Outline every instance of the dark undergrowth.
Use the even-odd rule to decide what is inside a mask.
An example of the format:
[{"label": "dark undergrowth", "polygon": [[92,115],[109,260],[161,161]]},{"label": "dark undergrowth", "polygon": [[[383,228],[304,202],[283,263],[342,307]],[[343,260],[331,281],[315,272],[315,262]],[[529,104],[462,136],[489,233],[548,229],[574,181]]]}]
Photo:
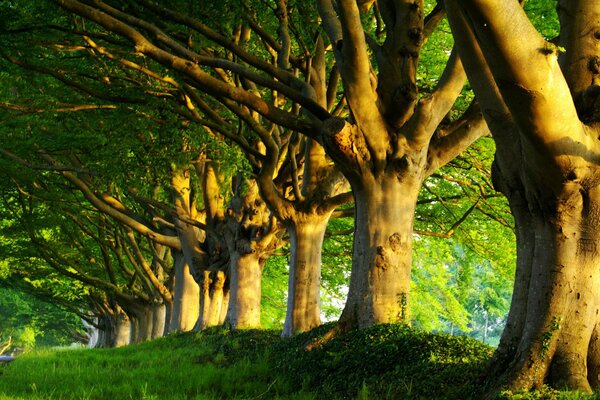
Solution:
[{"label": "dark undergrowth", "polygon": [[[304,350],[307,344],[313,343],[333,327],[327,325],[290,339],[279,339],[279,332],[262,330],[232,331],[221,328],[194,333],[172,335],[155,341],[118,349],[40,351],[22,356],[9,365],[0,366],[0,400],[140,399],[145,400],[198,399],[431,399],[465,400],[481,398],[479,377],[493,350],[473,339],[420,332],[402,325],[381,325],[341,335],[310,351]],[[585,399],[577,393],[560,393],[549,389],[542,392],[500,396],[511,399]]]}]

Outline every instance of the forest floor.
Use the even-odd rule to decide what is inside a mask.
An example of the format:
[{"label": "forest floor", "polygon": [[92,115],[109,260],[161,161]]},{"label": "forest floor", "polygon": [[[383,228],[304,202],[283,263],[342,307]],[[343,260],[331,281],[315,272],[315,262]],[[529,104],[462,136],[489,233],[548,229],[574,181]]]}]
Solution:
[{"label": "forest floor", "polygon": [[[473,339],[426,333],[397,325],[380,325],[364,330],[343,335],[309,351],[304,348],[330,329],[330,324],[291,339],[280,339],[278,332],[253,330],[232,332],[222,328],[196,333],[176,334],[150,342],[113,349],[43,350],[22,355],[10,364],[0,366],[0,400],[101,400],[264,399],[480,399],[483,386],[479,377],[492,352],[491,348]],[[580,399],[587,398],[576,393],[557,392],[547,388],[544,392],[515,395],[502,394],[499,398],[516,400],[543,399]]]}]

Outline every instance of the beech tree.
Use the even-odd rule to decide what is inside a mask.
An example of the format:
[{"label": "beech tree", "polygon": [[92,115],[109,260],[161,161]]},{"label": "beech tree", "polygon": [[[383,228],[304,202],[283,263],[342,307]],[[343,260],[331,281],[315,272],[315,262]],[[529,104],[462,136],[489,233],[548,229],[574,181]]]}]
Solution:
[{"label": "beech tree", "polygon": [[[459,153],[485,131],[485,125],[475,107],[449,125],[441,125],[463,87],[465,79],[459,59],[453,55],[435,90],[420,97],[417,90],[416,73],[419,52],[424,42],[444,14],[438,7],[426,18],[423,4],[386,2],[379,5],[383,36],[369,41],[373,54],[371,59],[357,3],[350,1],[338,1],[336,9],[331,1],[318,1],[320,14],[335,56],[344,87],[344,95],[350,111],[348,119],[338,118],[318,103],[313,90],[289,73],[287,61],[299,60],[287,53],[283,44],[271,45],[285,57],[277,67],[248,52],[234,41],[212,31],[199,21],[145,1],[137,4],[150,14],[160,14],[172,18],[181,18],[179,22],[234,54],[241,62],[234,62],[190,50],[158,28],[150,20],[128,13],[118,6],[100,2],[86,4],[73,0],[61,0],[55,2],[67,10],[95,22],[105,29],[130,40],[138,52],[185,77],[191,86],[218,99],[235,102],[259,114],[267,121],[304,134],[320,142],[352,186],[356,205],[355,218],[356,224],[353,268],[347,305],[342,318],[342,325],[363,327],[377,322],[408,321],[409,309],[412,223],[418,191],[424,179]],[[276,90],[305,110],[299,116],[259,97],[249,88],[236,88],[214,77],[205,68],[231,70],[261,86]]]},{"label": "beech tree", "polygon": [[493,172],[496,185],[507,197],[516,223],[517,265],[512,303],[506,327],[489,372],[494,388],[523,389],[538,388],[544,383],[589,393],[600,388],[600,301],[597,239],[600,227],[598,223],[598,102],[598,67],[600,4],[596,2],[560,0],[557,7],[561,34],[550,42],[545,40],[532,25],[518,1],[470,0],[447,0],[446,5],[454,35],[470,80],[496,142],[497,149]]}]

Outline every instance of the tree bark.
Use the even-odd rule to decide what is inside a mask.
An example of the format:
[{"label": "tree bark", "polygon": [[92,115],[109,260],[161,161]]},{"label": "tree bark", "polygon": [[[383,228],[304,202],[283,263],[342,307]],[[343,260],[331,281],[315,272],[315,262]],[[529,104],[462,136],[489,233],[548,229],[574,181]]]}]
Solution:
[{"label": "tree bark", "polygon": [[355,198],[355,228],[352,270],[347,301],[340,320],[342,326],[363,328],[378,323],[386,323],[397,322],[410,323],[409,303],[412,248],[413,217],[420,184],[399,180],[395,174],[384,174],[378,178],[363,176],[361,183],[351,182]]},{"label": "tree bark", "polygon": [[140,343],[152,339],[153,329],[153,311],[152,306],[148,304],[136,305],[131,308],[129,315],[131,326],[131,343]]},{"label": "tree bark", "polygon": [[208,326],[207,323],[207,318],[210,312],[211,301],[210,292],[211,281],[210,276],[210,271],[206,270],[201,273],[201,278],[199,284],[200,291],[199,302],[199,307],[200,311],[195,330],[199,331],[204,329]]},{"label": "tree bark", "polygon": [[259,328],[261,324],[260,319],[261,289],[262,266],[256,253],[248,253],[246,254],[234,253],[229,255],[231,259],[230,266],[230,294],[227,315],[227,321],[233,329],[240,329]]},{"label": "tree bark", "polygon": [[164,336],[166,319],[166,307],[164,303],[157,303],[152,306],[152,328],[151,339],[159,338]]},{"label": "tree bark", "polygon": [[[507,328],[494,359],[490,375],[494,392],[501,388],[519,390],[541,387],[543,383],[588,393],[597,382],[597,324],[600,305],[600,271],[597,267],[600,224],[600,172],[597,161],[598,147],[598,117],[595,100],[597,72],[594,62],[598,44],[592,37],[600,6],[597,2],[561,1],[558,9],[561,16],[561,44],[568,47],[559,67],[554,49],[535,30],[517,1],[500,3],[489,0],[474,0],[462,3],[446,0],[446,9],[470,79],[497,144],[496,167],[500,173],[499,188],[507,197],[517,225],[518,260],[515,291]],[[499,119],[511,120],[509,129]]]},{"label": "tree bark", "polygon": [[290,235],[290,256],[288,291],[288,298],[286,316],[282,336],[288,337],[298,333],[305,332],[321,324],[320,313],[320,290],[321,256],[322,245],[330,213],[322,216],[317,215],[291,221],[287,229]]},{"label": "tree bark", "polygon": [[112,345],[115,347],[121,347],[127,345],[131,343],[131,325],[130,320],[126,313],[122,311],[117,313],[115,318],[116,322],[114,340]]},{"label": "tree bark", "polygon": [[221,314],[226,314],[227,307],[228,305],[224,296],[225,292],[226,276],[223,271],[216,271],[212,273],[213,278],[211,286],[210,299],[211,300],[206,321],[206,326],[215,326],[223,324],[224,315],[222,319]]},{"label": "tree bark", "polygon": [[188,264],[185,261],[184,257],[177,257],[175,264],[174,293],[173,306],[170,324],[170,331],[185,332],[193,329],[199,317],[200,289],[198,284],[194,279],[190,272]]}]

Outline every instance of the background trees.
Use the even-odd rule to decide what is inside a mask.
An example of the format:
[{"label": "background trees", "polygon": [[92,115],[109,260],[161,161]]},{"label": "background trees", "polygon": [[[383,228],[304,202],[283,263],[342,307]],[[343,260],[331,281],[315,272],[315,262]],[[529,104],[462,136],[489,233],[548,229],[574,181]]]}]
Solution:
[{"label": "background trees", "polygon": [[[19,17],[6,26],[12,39],[5,47],[4,59],[11,73],[4,76],[3,170],[12,182],[22,183],[27,174],[25,197],[35,196],[37,208],[61,199],[41,196],[36,185],[81,200],[76,206],[93,221],[101,220],[90,207],[112,216],[128,251],[134,251],[136,242],[155,276],[160,263],[154,264],[156,246],[172,246],[174,259],[164,268],[162,285],[174,296],[173,275],[182,251],[198,282],[204,307],[215,292],[218,274],[238,267],[231,255],[242,248],[239,241],[228,246],[218,237],[234,222],[233,236],[245,233],[246,254],[254,254],[259,271],[266,257],[254,247],[270,228],[278,228],[251,191],[231,191],[233,176],[257,178],[262,197],[288,231],[292,246],[278,251],[290,260],[264,264],[270,278],[283,277],[286,264],[292,268],[289,293],[311,292],[305,299],[289,297],[287,335],[318,324],[318,270],[319,238],[326,235],[323,277],[327,294],[339,290],[348,274],[349,238],[336,235],[353,227],[338,220],[325,231],[328,215],[355,214],[357,226],[353,279],[348,310],[375,307],[372,299],[382,299],[382,310],[365,314],[348,311],[348,326],[410,318],[407,307],[413,236],[417,242],[415,266],[416,303],[412,319],[423,328],[452,331],[469,330],[468,313],[493,314],[494,308],[487,299],[476,299],[470,285],[493,268],[501,276],[510,268],[489,258],[484,242],[492,239],[479,233],[489,214],[508,227],[510,219],[496,211],[501,203],[493,194],[481,158],[489,159],[489,141],[441,171],[437,169],[471,141],[482,126],[473,108],[466,112],[470,99],[462,90],[464,81],[456,56],[452,58],[444,76],[436,56],[446,61],[452,43],[429,32],[443,14],[431,4],[420,4],[421,16],[408,6],[397,10],[422,32],[421,39],[392,17],[392,9],[368,11],[360,28],[350,23],[359,21],[356,7],[348,1],[329,22],[342,26],[347,37],[337,43],[337,27],[329,32],[330,39],[319,33],[316,10],[280,2],[269,8],[243,6],[236,2],[223,2],[205,10],[184,2],[176,4],[185,14],[144,1],[136,4],[63,2],[88,20],[49,5],[44,22]],[[143,287],[151,303],[168,297],[143,266],[128,279],[116,278],[118,289]],[[355,206],[341,206],[348,196],[329,183],[339,182],[317,141],[322,143],[362,198]],[[307,254],[300,257],[298,231],[310,225],[307,217],[319,216]],[[373,58],[365,58],[367,44],[361,42],[360,60],[354,59],[348,45],[366,33],[373,37]],[[315,258],[309,279],[294,275],[294,263],[302,258]],[[103,269],[84,264],[82,272],[101,280],[91,287],[103,286],[112,279]],[[218,184],[215,192],[207,190],[205,171],[212,161]],[[267,300],[283,300],[281,285],[269,279]],[[383,298],[366,283],[381,271]],[[212,13],[231,16],[204,26],[202,17]],[[389,240],[401,227],[393,215],[403,220],[400,248]],[[399,49],[408,68],[400,68],[390,54]],[[388,34],[384,36],[372,22],[383,15]],[[351,132],[355,147],[332,140]],[[95,299],[98,305],[115,298],[115,291]],[[58,241],[63,233],[55,227],[47,241]],[[283,316],[272,308],[266,315],[280,323]],[[297,310],[310,312],[310,318],[293,320]],[[211,199],[218,200],[221,211],[210,212]],[[186,182],[179,194],[174,183],[182,176]],[[507,296],[501,285],[494,286],[493,295]],[[363,93],[380,100],[364,105]],[[443,245],[433,240],[435,236],[454,240]],[[382,208],[376,196],[384,196],[388,209]],[[255,216],[262,224],[242,224]],[[426,54],[418,65],[414,52]],[[400,77],[402,86],[389,83]],[[430,47],[420,46],[426,37]],[[310,304],[303,310],[294,304]],[[330,7],[323,2],[322,14]]]}]

